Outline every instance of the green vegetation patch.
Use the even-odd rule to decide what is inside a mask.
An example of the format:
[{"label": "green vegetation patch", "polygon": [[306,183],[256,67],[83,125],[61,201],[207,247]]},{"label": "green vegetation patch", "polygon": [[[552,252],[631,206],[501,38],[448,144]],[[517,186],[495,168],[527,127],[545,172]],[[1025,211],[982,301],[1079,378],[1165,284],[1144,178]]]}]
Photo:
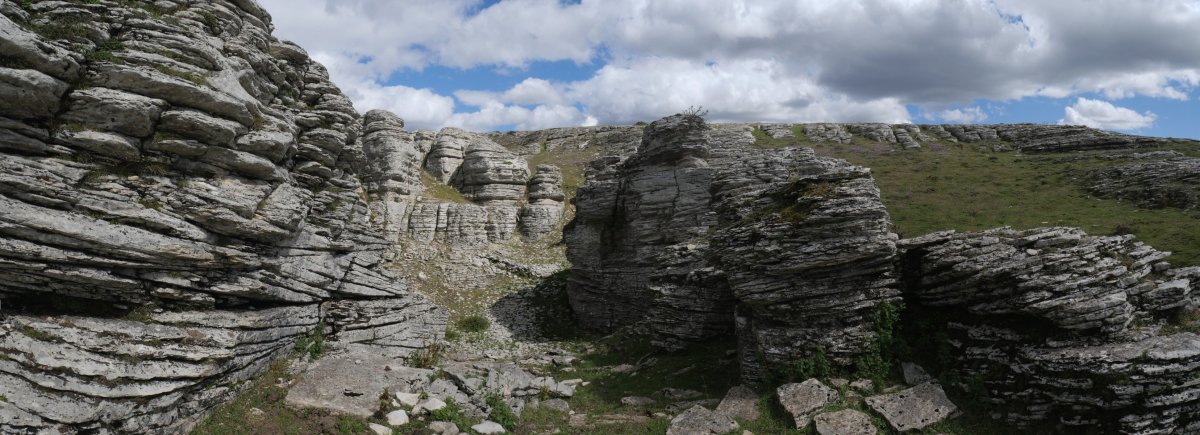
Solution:
[{"label": "green vegetation patch", "polygon": [[435,179],[430,175],[422,171],[421,176],[421,181],[424,188],[423,196],[436,200],[461,204],[471,204],[472,202],[461,194],[457,189]]},{"label": "green vegetation patch", "polygon": [[[1027,155],[1014,152],[991,152],[969,145],[939,146],[935,144],[916,150],[898,150],[891,144],[814,144],[818,155],[837,157],[871,169],[898,233],[903,237],[913,237],[944,230],[976,231],[1005,226],[1021,229],[1051,226],[1073,226],[1097,235],[1129,232],[1157,249],[1175,253],[1169,260],[1176,266],[1200,265],[1200,210],[1144,209],[1126,201],[1093,197],[1082,188],[1081,182],[1090,170],[1123,163],[1119,160],[1087,159],[1088,153],[1072,153]],[[1178,149],[1180,145],[1167,144],[1163,149]]]}]

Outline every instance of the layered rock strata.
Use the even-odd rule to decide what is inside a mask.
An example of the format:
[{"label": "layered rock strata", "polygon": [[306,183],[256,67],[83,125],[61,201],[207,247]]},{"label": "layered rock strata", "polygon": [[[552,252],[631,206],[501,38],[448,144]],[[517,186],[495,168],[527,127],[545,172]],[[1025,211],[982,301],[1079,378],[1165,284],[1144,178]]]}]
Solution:
[{"label": "layered rock strata", "polygon": [[385,160],[398,164],[369,169],[363,150],[363,131],[375,138],[397,135],[398,119],[377,113],[367,117],[366,127],[347,99],[300,47],[271,37],[270,17],[253,1],[171,2],[0,2],[0,256],[0,295],[6,315],[0,336],[3,432],[182,432],[208,410],[227,399],[302,336],[324,323],[333,343],[369,347],[399,358],[441,339],[447,313],[416,294],[384,264],[395,256],[394,246],[371,223],[361,178],[374,174],[385,192],[410,193],[417,187],[407,166],[417,151],[392,150]]},{"label": "layered rock strata", "polygon": [[1017,425],[1058,425],[1119,433],[1189,433],[1200,429],[1200,391],[1193,380],[1200,371],[1200,336],[1160,326],[1158,320],[1191,303],[1191,289],[1200,281],[1200,268],[1173,269],[1160,260],[1167,255],[1133,240],[1131,236],[1091,236],[1074,229],[1050,228],[1020,231],[1003,229],[974,233],[938,233],[901,242],[906,288],[914,301],[949,314],[950,372],[965,385],[976,385],[974,393],[986,398],[992,415]]},{"label": "layered rock strata", "polygon": [[804,131],[806,140],[815,143],[832,143],[847,144],[853,142],[855,137],[865,142],[892,143],[908,148],[918,148],[927,143],[982,143],[998,151],[1019,150],[1027,152],[1059,152],[1083,150],[1134,148],[1160,145],[1169,139],[1136,136],[1094,129],[1089,127],[1033,124],[1006,124],[984,125],[950,124],[902,124],[856,123],[846,124],[816,123],[812,124],[758,124],[754,126],[771,138],[804,140],[795,137],[794,131]]},{"label": "layered rock strata", "polygon": [[570,293],[571,303],[581,323],[591,328],[611,330],[645,320],[651,323],[659,344],[676,348],[685,342],[727,333],[731,330],[732,298],[721,273],[708,265],[703,255],[705,239],[717,221],[710,209],[711,197],[709,187],[714,171],[709,164],[710,153],[708,129],[700,117],[674,116],[647,125],[639,151],[626,160],[614,157],[593,162],[586,184],[577,191],[575,218],[564,233],[572,266]]},{"label": "layered rock strata", "polygon": [[1200,158],[1179,157],[1166,159],[1125,164],[1092,172],[1087,188],[1092,194],[1103,197],[1123,199],[1132,201],[1145,208],[1161,208],[1168,207],[1191,210],[1200,205]]},{"label": "layered rock strata", "polygon": [[810,355],[819,348],[836,363],[850,365],[874,335],[873,320],[877,306],[884,301],[901,306],[893,265],[897,236],[889,230],[891,222],[869,170],[840,160],[816,157],[810,149],[792,149],[752,155],[731,164],[716,176],[712,186],[720,223],[711,238],[710,252],[718,269],[723,270],[733,294],[740,303],[736,322],[743,379],[758,380],[771,368],[784,365],[798,357]]},{"label": "layered rock strata", "polygon": [[[577,215],[564,234],[573,266],[568,294],[578,319],[586,326],[607,331],[634,324],[646,330],[661,347],[676,348],[701,339],[738,330],[744,378],[756,382],[768,369],[825,347],[837,363],[849,364],[874,334],[869,324],[876,306],[884,301],[898,302],[892,265],[896,236],[887,230],[889,221],[868,170],[838,160],[815,157],[810,150],[787,150],[765,153],[746,153],[754,138],[746,128],[709,128],[699,117],[676,115],[647,125],[639,151],[627,159],[613,157],[596,160],[577,196]],[[713,142],[714,134],[728,142]]]},{"label": "layered rock strata", "polygon": [[439,242],[449,245],[476,245],[509,241],[519,234],[530,240],[540,239],[560,226],[565,207],[561,173],[554,165],[539,165],[532,177],[526,160],[482,135],[448,127],[436,133],[427,131],[407,132],[401,119],[387,112],[373,111],[365,116],[364,151],[375,168],[364,180],[372,201],[370,205],[375,224],[385,231],[393,241]]}]

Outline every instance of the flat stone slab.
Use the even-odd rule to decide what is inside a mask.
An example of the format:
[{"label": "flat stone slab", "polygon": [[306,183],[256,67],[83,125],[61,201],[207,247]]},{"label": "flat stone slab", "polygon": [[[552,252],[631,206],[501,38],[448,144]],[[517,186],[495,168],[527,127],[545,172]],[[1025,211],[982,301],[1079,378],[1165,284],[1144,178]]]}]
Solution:
[{"label": "flat stone slab", "polygon": [[734,431],[739,427],[737,423],[725,415],[712,411],[697,404],[672,419],[666,435],[720,435]]},{"label": "flat stone slab", "polygon": [[365,353],[349,353],[330,356],[314,363],[288,393],[285,402],[291,407],[324,409],[339,414],[369,417],[378,410],[380,397],[385,391],[418,391],[420,386],[425,385],[432,374],[432,370],[405,367],[398,360]]},{"label": "flat stone slab", "polygon": [[759,397],[754,391],[747,387],[739,385],[731,388],[716,408],[716,412],[727,416],[731,418],[745,420],[757,420],[761,414],[758,405]]},{"label": "flat stone slab", "polygon": [[940,385],[928,382],[895,393],[873,396],[865,399],[867,405],[882,416],[896,430],[902,432],[913,430],[919,430],[939,422],[957,413],[958,409],[947,397]]},{"label": "flat stone slab", "polygon": [[851,409],[844,409],[844,410],[828,413],[820,414],[813,418],[817,434],[822,435],[874,435],[878,433],[877,428],[872,424],[869,416],[859,411]]},{"label": "flat stone slab", "polygon": [[794,419],[798,430],[807,427],[813,414],[838,400],[839,396],[837,391],[815,379],[810,379],[803,382],[782,385],[777,390],[778,401]]}]

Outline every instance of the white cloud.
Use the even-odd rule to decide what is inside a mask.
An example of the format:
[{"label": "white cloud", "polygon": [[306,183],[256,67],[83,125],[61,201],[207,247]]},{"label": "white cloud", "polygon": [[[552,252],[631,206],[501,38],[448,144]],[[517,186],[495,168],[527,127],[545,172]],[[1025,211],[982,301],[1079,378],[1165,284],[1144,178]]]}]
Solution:
[{"label": "white cloud", "polygon": [[329,72],[331,78],[353,102],[357,110],[363,113],[372,109],[385,109],[404,117],[407,126],[413,129],[422,128],[439,128],[445,125],[447,120],[453,115],[455,106],[453,98],[438,94],[428,89],[418,89],[400,85],[390,86],[381,85],[378,81],[360,73],[361,64],[344,57],[332,57],[317,53],[313,58],[325,65]]},{"label": "white cloud", "polygon": [[506,105],[499,102],[493,102],[482,105],[478,111],[466,113],[455,113],[446,120],[445,125],[459,127],[474,131],[489,131],[502,126],[512,126],[519,130],[536,130],[557,127],[582,125],[588,118],[575,107],[558,105],[540,105],[531,109],[515,105]]},{"label": "white cloud", "polygon": [[1076,125],[1084,125],[1095,128],[1119,130],[1134,130],[1148,127],[1154,124],[1157,115],[1148,111],[1142,114],[1127,108],[1116,106],[1108,102],[1079,97],[1075,104],[1065,108],[1065,119],[1059,120],[1059,124]]},{"label": "white cloud", "polygon": [[[702,103],[726,120],[907,120],[906,104],[941,108],[981,100],[1005,101],[1034,96],[1062,98],[1094,93],[1111,100],[1140,96],[1185,100],[1200,86],[1200,55],[1194,37],[1200,16],[1195,0],[900,0],[765,0],[731,2],[682,0],[585,0],[575,3],[552,0],[504,0],[485,8],[481,0],[260,0],[274,15],[279,37],[295,40],[316,57],[347,60],[333,78],[351,93],[358,107],[401,107],[425,112],[399,115],[431,125],[484,125],[485,120],[522,125],[541,125],[552,120],[583,122],[589,115],[601,123],[645,119]],[[598,64],[594,77],[567,84],[557,77],[532,77],[509,89],[443,89],[454,97],[402,87],[372,86],[400,70],[418,70],[435,65],[457,68],[481,67],[518,73],[539,60]],[[943,113],[943,119],[980,120],[979,113],[963,109]],[[445,106],[455,98],[472,113],[446,113]],[[413,103],[390,102],[395,98],[415,98]]]},{"label": "white cloud", "polygon": [[944,121],[954,123],[978,123],[987,119],[987,115],[979,106],[971,106],[973,107],[960,108],[943,110],[934,116]]},{"label": "white cloud", "polygon": [[565,93],[570,98],[583,104],[603,123],[623,123],[652,120],[681,111],[691,106],[703,106],[710,111],[708,118],[714,121],[866,121],[907,122],[910,117],[904,106],[894,99],[859,101],[821,88],[810,78],[789,73],[784,65],[772,60],[745,60],[726,63],[707,63],[665,58],[648,58],[625,64],[610,64],[601,69],[590,79],[568,85]]}]

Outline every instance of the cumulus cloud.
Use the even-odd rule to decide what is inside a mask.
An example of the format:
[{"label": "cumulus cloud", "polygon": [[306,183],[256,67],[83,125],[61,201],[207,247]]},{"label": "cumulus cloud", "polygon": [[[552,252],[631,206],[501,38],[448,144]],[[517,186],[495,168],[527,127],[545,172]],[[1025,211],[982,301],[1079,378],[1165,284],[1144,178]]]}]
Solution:
[{"label": "cumulus cloud", "polygon": [[944,110],[936,114],[936,118],[940,119],[947,122],[956,123],[978,123],[987,119],[987,114],[978,106],[971,107],[951,109]]},{"label": "cumulus cloud", "polygon": [[360,69],[362,65],[343,56],[329,56],[317,53],[313,58],[325,65],[329,71],[331,78],[353,102],[357,111],[364,112],[374,109],[384,109],[400,115],[406,120],[406,125],[416,128],[438,128],[445,125],[454,113],[455,103],[453,98],[438,94],[428,89],[419,89],[401,85],[383,85],[372,76],[362,74]]},{"label": "cumulus cloud", "polygon": [[[1185,100],[1200,86],[1200,46],[1194,43],[1200,12],[1194,0],[904,0],[760,0],[753,2],[697,2],[690,0],[580,0],[504,0],[489,6],[478,0],[260,0],[274,15],[279,34],[302,45],[315,55],[353,60],[334,79],[342,86],[356,88],[358,106],[396,96],[362,84],[383,81],[397,70],[420,70],[432,65],[518,70],[539,61],[567,61],[598,66],[593,77],[569,83],[555,82],[556,77],[533,77],[507,90],[456,89],[453,96],[407,92],[436,112],[401,114],[447,124],[531,118],[506,124],[539,125],[552,119],[581,123],[591,116],[604,123],[659,116],[701,102],[726,120],[810,119],[887,121],[908,119],[904,106],[945,107],[981,100],[1007,101],[1036,96],[1064,98],[1093,93],[1111,100],[1140,96]],[[962,110],[943,114],[966,121],[980,114]],[[447,98],[460,101],[457,114],[442,111]],[[755,83],[734,76],[749,73]]]},{"label": "cumulus cloud", "polygon": [[1108,102],[1080,97],[1074,104],[1065,108],[1065,117],[1059,120],[1059,124],[1076,125],[1084,125],[1095,128],[1118,130],[1134,130],[1148,127],[1154,124],[1157,115],[1148,111],[1142,114],[1128,108],[1116,106]]}]

